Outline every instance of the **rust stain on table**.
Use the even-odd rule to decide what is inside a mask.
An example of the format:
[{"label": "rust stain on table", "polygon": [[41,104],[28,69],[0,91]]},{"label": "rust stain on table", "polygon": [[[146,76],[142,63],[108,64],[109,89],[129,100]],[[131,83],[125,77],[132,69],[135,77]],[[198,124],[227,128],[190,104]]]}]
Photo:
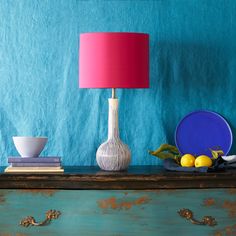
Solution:
[{"label": "rust stain on table", "polygon": [[216,203],[214,198],[207,198],[209,199],[205,199],[203,202],[203,206],[206,206],[207,207],[215,205]]},{"label": "rust stain on table", "polygon": [[229,194],[236,194],[236,188],[231,188],[233,189],[228,189],[227,192]]},{"label": "rust stain on table", "polygon": [[216,206],[227,210],[228,212],[229,217],[234,218],[236,217],[236,201],[225,200],[222,204],[221,202],[215,200],[214,198],[208,198],[204,200],[203,201],[203,206],[207,207]]},{"label": "rust stain on table", "polygon": [[236,236],[236,224],[228,226],[227,226],[221,230],[217,230],[214,234],[214,236],[226,236],[224,235],[229,236]]},{"label": "rust stain on table", "polygon": [[216,231],[214,234],[214,236],[223,236],[222,232],[220,231]]},{"label": "rust stain on table", "polygon": [[234,218],[235,216],[236,218],[236,201],[233,201],[225,200],[222,206],[224,208],[228,210],[229,214],[229,216]]},{"label": "rust stain on table", "polygon": [[0,233],[0,236],[13,236],[11,234],[7,233]]},{"label": "rust stain on table", "polygon": [[50,196],[50,197],[54,195],[57,191],[58,190],[48,189],[23,189],[21,190],[20,191],[20,192],[25,193],[37,194],[41,194],[46,196]]},{"label": "rust stain on table", "polygon": [[127,201],[121,200],[123,201],[118,201],[116,197],[113,197],[105,199],[99,200],[98,203],[99,207],[103,209],[116,209],[120,210],[123,209],[128,210],[132,208],[134,206],[136,206],[148,203],[151,200],[146,196],[142,196],[144,197],[141,197],[131,201]]},{"label": "rust stain on table", "polygon": [[28,236],[28,234],[22,233],[10,234],[12,233],[0,233],[0,236]]},{"label": "rust stain on table", "polygon": [[1,193],[0,196],[0,204],[6,203],[5,202],[5,198],[4,194]]}]

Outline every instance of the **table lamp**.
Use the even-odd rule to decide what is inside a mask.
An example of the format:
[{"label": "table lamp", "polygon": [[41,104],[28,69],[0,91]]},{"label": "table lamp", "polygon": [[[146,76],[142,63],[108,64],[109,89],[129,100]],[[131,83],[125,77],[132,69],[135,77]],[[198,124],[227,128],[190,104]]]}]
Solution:
[{"label": "table lamp", "polygon": [[79,60],[79,88],[112,88],[112,96],[109,100],[108,131],[108,137],[107,141],[101,144],[96,153],[96,159],[100,168],[107,171],[119,171],[127,169],[131,160],[131,154],[127,145],[122,142],[119,136],[118,119],[118,100],[116,96],[116,88],[149,88],[149,35],[142,33],[110,32],[98,32],[94,33],[84,33],[80,35]]}]

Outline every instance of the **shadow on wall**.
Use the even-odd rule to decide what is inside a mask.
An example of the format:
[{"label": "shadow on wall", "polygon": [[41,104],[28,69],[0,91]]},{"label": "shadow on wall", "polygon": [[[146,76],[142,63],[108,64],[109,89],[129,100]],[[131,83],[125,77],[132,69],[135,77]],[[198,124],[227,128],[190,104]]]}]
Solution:
[{"label": "shadow on wall", "polygon": [[[195,110],[205,109],[214,111],[225,117],[230,123],[233,133],[236,134],[236,124],[234,122],[236,114],[232,113],[233,109],[233,105],[232,101],[234,96],[232,88],[236,83],[230,76],[230,68],[231,52],[223,48],[215,48],[209,45],[191,44],[184,44],[163,42],[159,42],[154,44],[152,50],[157,53],[152,56],[152,65],[157,67],[157,78],[152,78],[151,85],[151,90],[159,94],[159,98],[161,101],[161,113],[164,131],[166,134],[168,143],[174,143],[174,131],[179,121],[187,114]],[[234,144],[231,152],[236,153],[236,144]]]},{"label": "shadow on wall", "polygon": [[13,143],[12,138],[12,134],[16,134],[17,132],[16,128],[15,127],[8,117],[7,113],[0,107],[0,122],[1,126],[0,131],[0,166],[6,166],[7,164],[7,159],[6,161],[7,156],[15,152]]}]

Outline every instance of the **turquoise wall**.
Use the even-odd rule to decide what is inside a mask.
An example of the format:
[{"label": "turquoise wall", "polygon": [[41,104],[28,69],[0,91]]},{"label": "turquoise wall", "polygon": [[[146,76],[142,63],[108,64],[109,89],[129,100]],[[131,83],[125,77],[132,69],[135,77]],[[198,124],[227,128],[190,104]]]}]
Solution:
[{"label": "turquoise wall", "polygon": [[[146,1],[96,1],[62,0],[0,0],[0,158],[0,165],[6,165],[7,155],[17,155],[11,139],[12,135],[45,135],[50,138],[43,155],[61,155],[65,165],[96,165],[95,156],[96,150],[100,143],[106,139],[107,133],[107,99],[110,95],[110,90],[78,89],[78,42],[79,34],[83,32],[102,31],[126,31],[145,32],[150,34],[150,89],[144,90],[118,90],[118,96],[120,100],[120,130],[122,139],[131,147],[133,159],[131,164],[158,164],[158,160],[146,154],[148,149],[154,149],[163,142],[174,143],[174,131],[177,124],[182,117],[193,110],[202,109],[207,109],[215,111],[223,115],[229,122],[235,135],[236,131],[236,112],[234,108],[236,101],[236,0],[168,0]],[[236,152],[235,144],[232,151]]]}]

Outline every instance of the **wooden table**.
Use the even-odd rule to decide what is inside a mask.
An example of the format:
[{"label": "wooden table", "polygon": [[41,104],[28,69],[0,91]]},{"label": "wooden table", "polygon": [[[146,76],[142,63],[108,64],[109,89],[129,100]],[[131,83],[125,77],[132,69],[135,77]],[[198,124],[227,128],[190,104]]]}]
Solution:
[{"label": "wooden table", "polygon": [[[83,235],[87,236],[92,235],[110,236],[143,235],[171,235],[192,236],[213,235],[217,236],[230,235],[236,235],[236,170],[214,173],[192,173],[168,172],[159,166],[133,166],[126,172],[105,172],[96,167],[65,167],[65,173],[53,174],[9,174],[3,173],[4,168],[0,168],[0,236],[20,236],[43,235],[52,236],[65,235],[72,236]],[[35,226],[23,227],[18,224],[25,216],[33,216],[38,223],[45,219],[45,212],[51,209],[59,210],[61,214],[58,219],[54,219],[43,226]],[[201,222],[204,216],[213,216],[218,224],[214,226],[193,224],[194,222],[180,216],[178,212],[184,208],[191,210],[194,214],[194,218]]]}]

